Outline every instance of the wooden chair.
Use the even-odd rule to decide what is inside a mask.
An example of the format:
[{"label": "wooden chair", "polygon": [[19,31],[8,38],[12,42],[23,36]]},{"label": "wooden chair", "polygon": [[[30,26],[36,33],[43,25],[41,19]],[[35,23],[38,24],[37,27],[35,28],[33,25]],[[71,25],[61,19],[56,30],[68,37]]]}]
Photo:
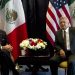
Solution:
[{"label": "wooden chair", "polygon": [[68,65],[67,61],[64,61],[60,63],[59,66],[61,68],[65,69],[65,75],[67,75],[67,69]]}]

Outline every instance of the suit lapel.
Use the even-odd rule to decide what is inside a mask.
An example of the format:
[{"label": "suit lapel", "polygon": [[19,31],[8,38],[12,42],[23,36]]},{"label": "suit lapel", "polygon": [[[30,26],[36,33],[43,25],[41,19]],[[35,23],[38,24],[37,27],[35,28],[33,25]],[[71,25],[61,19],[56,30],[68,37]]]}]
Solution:
[{"label": "suit lapel", "polygon": [[71,28],[69,28],[69,32],[70,44],[72,41],[72,33]]},{"label": "suit lapel", "polygon": [[62,30],[60,30],[59,36],[60,38],[60,42],[61,40],[63,44],[64,43],[63,39],[63,35]]}]

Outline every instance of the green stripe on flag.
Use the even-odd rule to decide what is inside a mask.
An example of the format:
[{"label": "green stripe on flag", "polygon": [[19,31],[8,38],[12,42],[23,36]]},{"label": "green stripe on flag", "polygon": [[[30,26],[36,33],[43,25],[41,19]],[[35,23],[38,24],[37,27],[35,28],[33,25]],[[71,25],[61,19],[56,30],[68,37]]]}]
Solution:
[{"label": "green stripe on flag", "polygon": [[0,0],[0,9],[4,8],[6,3],[11,0]]},{"label": "green stripe on flag", "polygon": [[68,1],[69,7],[75,0],[70,0]]}]

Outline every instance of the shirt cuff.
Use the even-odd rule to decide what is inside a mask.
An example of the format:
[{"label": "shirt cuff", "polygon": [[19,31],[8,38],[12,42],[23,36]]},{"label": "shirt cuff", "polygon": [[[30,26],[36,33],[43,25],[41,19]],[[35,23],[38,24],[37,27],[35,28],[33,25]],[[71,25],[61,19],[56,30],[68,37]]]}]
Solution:
[{"label": "shirt cuff", "polygon": [[2,50],[2,46],[0,46],[1,51]]}]

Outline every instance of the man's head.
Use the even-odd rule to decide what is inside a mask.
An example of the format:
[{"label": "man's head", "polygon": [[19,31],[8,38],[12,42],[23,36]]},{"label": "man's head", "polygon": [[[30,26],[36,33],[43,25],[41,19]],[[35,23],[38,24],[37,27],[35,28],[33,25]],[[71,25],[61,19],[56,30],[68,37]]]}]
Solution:
[{"label": "man's head", "polygon": [[60,17],[59,24],[60,22],[60,27],[61,29],[65,29],[69,27],[69,22],[67,18],[65,17]]}]

